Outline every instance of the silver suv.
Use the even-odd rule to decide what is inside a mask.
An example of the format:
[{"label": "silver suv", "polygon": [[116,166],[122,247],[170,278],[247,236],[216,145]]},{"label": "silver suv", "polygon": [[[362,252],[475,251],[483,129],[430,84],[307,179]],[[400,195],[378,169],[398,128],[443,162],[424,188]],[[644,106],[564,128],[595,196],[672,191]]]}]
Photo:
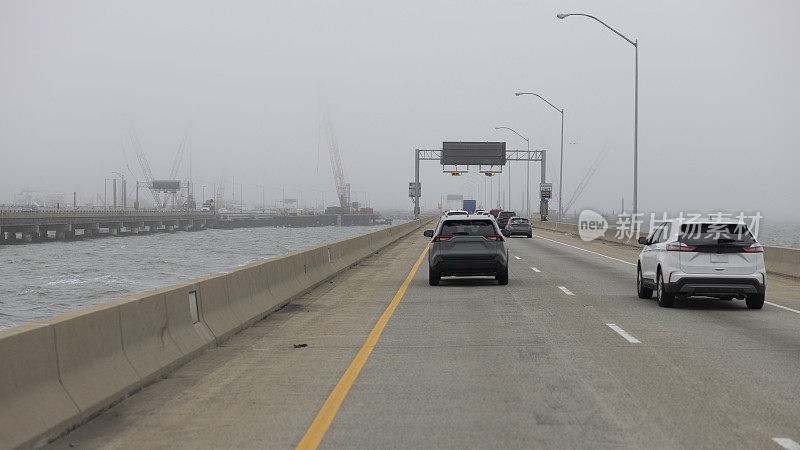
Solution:
[{"label": "silver suv", "polygon": [[657,291],[658,305],[664,307],[671,307],[676,297],[705,296],[725,299],[744,298],[749,309],[759,309],[763,307],[766,287],[766,272],[762,247],[744,223],[713,221],[695,221],[667,220],[655,227],[648,238],[640,237],[638,242],[645,246],[639,255],[637,274],[637,293],[640,298],[651,298],[653,291]]},{"label": "silver suv", "polygon": [[438,223],[436,230],[425,230],[424,235],[432,238],[428,254],[429,272],[429,285],[438,286],[442,276],[468,276],[485,275],[494,276],[500,285],[508,285],[508,253],[505,241],[495,220],[482,215],[469,215],[467,216],[452,216],[444,218]]}]

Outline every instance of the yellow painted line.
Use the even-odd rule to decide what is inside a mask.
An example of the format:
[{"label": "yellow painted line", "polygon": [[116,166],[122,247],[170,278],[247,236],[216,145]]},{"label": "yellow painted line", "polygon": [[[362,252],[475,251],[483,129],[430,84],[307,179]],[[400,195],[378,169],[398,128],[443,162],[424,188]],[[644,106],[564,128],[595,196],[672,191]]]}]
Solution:
[{"label": "yellow painted line", "polygon": [[318,413],[308,430],[297,446],[296,449],[316,449],[331,423],[346,396],[375,346],[386,325],[402,298],[428,250],[429,244],[421,254],[392,300],[368,336],[366,341],[336,385]]}]

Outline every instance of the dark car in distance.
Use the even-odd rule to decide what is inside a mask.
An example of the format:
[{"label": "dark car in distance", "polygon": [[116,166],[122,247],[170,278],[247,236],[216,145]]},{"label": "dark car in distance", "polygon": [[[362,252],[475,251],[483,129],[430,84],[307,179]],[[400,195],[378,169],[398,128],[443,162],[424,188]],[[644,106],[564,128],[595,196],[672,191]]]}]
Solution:
[{"label": "dark car in distance", "polygon": [[483,215],[470,215],[468,216],[453,216],[442,219],[438,224],[436,230],[426,230],[423,235],[432,238],[428,253],[429,273],[429,285],[438,286],[442,276],[494,276],[500,285],[508,285],[508,253],[505,241],[495,220]]},{"label": "dark car in distance", "polygon": [[529,238],[532,238],[532,228],[529,219],[522,217],[513,217],[508,220],[507,226],[503,229],[503,235],[509,237],[516,235],[523,235]]},{"label": "dark car in distance", "polygon": [[502,211],[498,214],[497,219],[498,224],[502,230],[503,229],[505,228],[510,218],[515,217],[516,217],[516,213],[513,211]]}]

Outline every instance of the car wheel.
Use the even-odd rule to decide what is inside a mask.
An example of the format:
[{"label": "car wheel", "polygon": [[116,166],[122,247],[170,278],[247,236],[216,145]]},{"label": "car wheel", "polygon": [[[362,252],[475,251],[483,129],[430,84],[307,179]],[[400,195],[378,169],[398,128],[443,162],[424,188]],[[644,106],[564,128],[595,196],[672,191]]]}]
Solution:
[{"label": "car wheel", "polygon": [[746,304],[748,309],[760,309],[763,307],[765,300],[765,294],[751,294],[746,297]]},{"label": "car wheel", "polygon": [[501,285],[507,285],[508,283],[508,267],[506,267],[497,274],[496,279],[498,280],[498,284]]},{"label": "car wheel", "polygon": [[657,276],[657,293],[658,305],[661,307],[673,307],[675,297],[674,293],[670,293],[666,292],[663,280],[663,277],[659,269]]},{"label": "car wheel", "polygon": [[527,238],[532,238],[532,234],[530,232],[528,235],[527,233]]},{"label": "car wheel", "polygon": [[637,294],[640,299],[652,299],[653,290],[643,285],[643,278],[640,266],[637,270]]},{"label": "car wheel", "polygon": [[429,285],[433,286],[437,286],[440,284],[441,274],[437,272],[436,272],[429,268]]}]

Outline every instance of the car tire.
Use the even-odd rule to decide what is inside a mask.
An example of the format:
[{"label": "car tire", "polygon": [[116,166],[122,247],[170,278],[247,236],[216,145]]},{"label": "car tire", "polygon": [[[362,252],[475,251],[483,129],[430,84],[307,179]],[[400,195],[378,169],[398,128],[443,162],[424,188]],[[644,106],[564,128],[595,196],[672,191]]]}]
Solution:
[{"label": "car tire", "polygon": [[658,305],[661,307],[672,307],[674,304],[675,297],[674,293],[670,293],[666,292],[661,272],[659,269],[657,276],[657,293]]},{"label": "car tire", "polygon": [[436,272],[429,268],[429,285],[432,286],[438,286],[440,283],[441,278],[441,274],[437,272]]},{"label": "car tire", "polygon": [[644,286],[643,282],[643,278],[640,266],[637,270],[637,294],[640,299],[651,299],[653,294],[653,289]]},{"label": "car tire", "polygon": [[497,274],[496,278],[497,280],[499,285],[507,285],[509,277],[508,272],[508,268],[506,267]]},{"label": "car tire", "polygon": [[765,300],[765,294],[751,294],[746,297],[746,304],[748,309],[760,309],[763,307]]},{"label": "car tire", "polygon": [[527,234],[527,238],[532,238],[532,234],[528,233],[530,234]]}]

